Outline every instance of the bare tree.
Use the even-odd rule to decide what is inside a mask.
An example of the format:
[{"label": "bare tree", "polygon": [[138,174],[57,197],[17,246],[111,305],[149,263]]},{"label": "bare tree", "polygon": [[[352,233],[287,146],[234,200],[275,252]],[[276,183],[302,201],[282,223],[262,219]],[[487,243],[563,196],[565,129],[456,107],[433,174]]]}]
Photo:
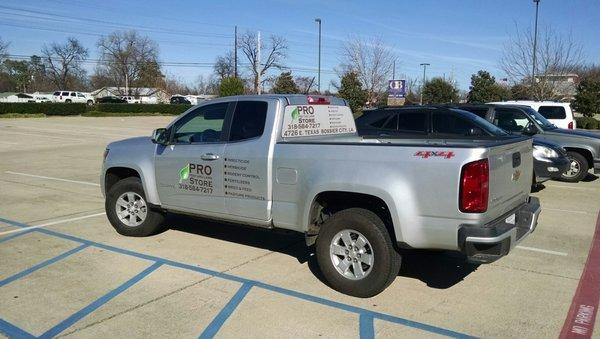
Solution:
[{"label": "bare tree", "polygon": [[[159,50],[156,42],[145,36],[141,36],[134,30],[124,32],[120,31],[114,32],[105,37],[101,37],[97,43],[101,62],[96,72],[112,79],[117,87],[125,87],[125,92],[131,92],[130,87],[144,85],[150,85],[154,82],[158,82],[159,79],[149,80],[145,71],[151,70],[155,77],[162,77],[158,64],[158,56]],[[138,93],[125,93],[129,95],[134,95]]]},{"label": "bare tree", "polygon": [[249,67],[253,77],[253,87],[254,93],[258,93],[259,87],[263,82],[258,80],[269,71],[268,70],[272,68],[280,69],[284,66],[281,63],[286,56],[287,48],[287,41],[283,37],[272,35],[265,41],[261,41],[261,46],[260,51],[261,61],[258,60],[259,52],[257,41],[257,35],[251,32],[247,32],[241,37],[239,46],[249,62]]},{"label": "bare tree", "polygon": [[203,75],[199,75],[196,80],[196,84],[194,89],[196,93],[201,94],[218,94],[219,81],[212,75],[205,77]]},{"label": "bare tree", "polygon": [[344,45],[342,51],[342,64],[343,74],[352,71],[357,73],[358,77],[368,94],[368,100],[372,106],[376,104],[380,93],[384,91],[387,87],[387,80],[391,79],[393,68],[393,64],[396,57],[391,49],[385,45],[381,38],[373,38],[366,40],[358,36],[351,36]]},{"label": "bare tree", "polygon": [[315,85],[315,77],[312,77],[300,76],[295,78],[295,82],[298,88],[299,92],[300,93],[304,94],[308,94],[312,91],[311,90]]},{"label": "bare tree", "polygon": [[8,53],[9,42],[4,42],[0,36],[0,67],[2,63],[6,58]]},{"label": "bare tree", "polygon": [[216,75],[221,79],[234,76],[235,68],[235,63],[234,56],[232,51],[228,51],[224,56],[218,56],[216,60],[213,68]]},{"label": "bare tree", "polygon": [[74,84],[76,79],[80,80],[85,77],[85,71],[82,66],[83,62],[88,55],[88,51],[76,38],[70,37],[65,44],[54,43],[42,46],[42,57],[48,75],[51,81],[57,88],[62,90],[67,89]]},{"label": "bare tree", "polygon": [[[535,80],[530,88],[531,95],[535,100],[555,99],[558,94],[558,90],[562,83],[562,76],[572,73],[581,67],[583,58],[582,46],[574,40],[571,34],[564,36],[558,33],[549,26],[539,32],[536,51]],[[500,62],[500,67],[514,84],[522,83],[530,86],[532,82],[534,34],[530,29],[523,31],[516,27],[516,32],[506,44]]]}]

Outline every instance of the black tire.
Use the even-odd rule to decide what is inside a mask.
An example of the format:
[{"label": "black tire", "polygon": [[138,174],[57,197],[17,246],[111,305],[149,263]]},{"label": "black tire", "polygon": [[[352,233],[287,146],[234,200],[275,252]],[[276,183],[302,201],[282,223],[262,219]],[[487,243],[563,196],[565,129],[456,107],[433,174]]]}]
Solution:
[{"label": "black tire", "polygon": [[66,103],[70,103],[73,102],[69,99],[66,99],[65,102]]},{"label": "black tire", "polygon": [[[331,287],[342,293],[357,297],[367,298],[377,295],[393,282],[400,269],[401,263],[401,257],[394,248],[390,235],[383,222],[374,212],[360,208],[350,208],[336,213],[322,224],[316,243],[316,255],[319,266],[324,277]],[[365,237],[371,245],[373,253],[373,265],[370,272],[363,278],[359,280],[352,280],[342,275],[334,266],[330,253],[330,245],[335,236],[341,231],[347,229],[357,231]]]},{"label": "black tire", "polygon": [[93,101],[92,100],[89,100],[85,103],[89,106],[92,106],[93,105]]},{"label": "black tire", "polygon": [[572,182],[575,183],[580,181],[586,177],[588,173],[589,167],[587,159],[581,154],[577,152],[571,151],[567,151],[567,155],[570,161],[575,161],[579,168],[579,172],[575,175],[566,176],[566,172],[561,174],[561,180],[568,182]]},{"label": "black tire", "polygon": [[155,234],[163,230],[164,214],[160,211],[153,210],[146,202],[147,209],[145,218],[142,223],[136,226],[130,226],[123,223],[117,215],[116,206],[117,200],[123,193],[132,192],[136,193],[146,201],[146,198],[140,178],[134,177],[129,177],[115,183],[108,192],[105,201],[105,208],[108,219],[117,232],[125,236],[142,237]]}]

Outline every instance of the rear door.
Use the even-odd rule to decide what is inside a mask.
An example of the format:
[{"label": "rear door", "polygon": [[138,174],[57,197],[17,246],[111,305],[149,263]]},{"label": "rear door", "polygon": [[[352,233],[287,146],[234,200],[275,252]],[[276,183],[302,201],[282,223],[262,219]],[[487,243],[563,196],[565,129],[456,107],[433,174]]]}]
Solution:
[{"label": "rear door", "polygon": [[248,99],[236,102],[231,121],[230,132],[224,152],[223,162],[225,207],[228,214],[251,219],[266,221],[270,219],[271,176],[272,160],[271,154],[272,134],[272,126],[266,126],[267,114],[275,114],[277,101],[253,100]]},{"label": "rear door", "polygon": [[226,121],[231,103],[217,103],[199,107],[183,116],[170,127],[171,145],[165,146],[158,145],[155,157],[155,168],[159,197],[164,206],[175,210],[192,211],[200,211],[220,214],[225,213],[223,176],[224,164],[224,153],[226,137]]}]

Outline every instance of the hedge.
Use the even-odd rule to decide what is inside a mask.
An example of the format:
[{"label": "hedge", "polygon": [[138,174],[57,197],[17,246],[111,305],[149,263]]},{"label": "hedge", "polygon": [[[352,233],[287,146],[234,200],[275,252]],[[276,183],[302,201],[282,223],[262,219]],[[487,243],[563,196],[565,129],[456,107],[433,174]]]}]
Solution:
[{"label": "hedge", "polygon": [[576,127],[582,129],[600,129],[600,120],[590,117],[577,117],[576,119],[575,117],[576,123]]},{"label": "hedge", "polygon": [[87,107],[85,103],[0,103],[0,114],[10,113],[23,114],[44,114],[50,116],[56,116],[79,115],[87,111]]},{"label": "hedge", "polygon": [[92,111],[118,113],[156,113],[178,115],[184,112],[191,107],[191,105],[175,104],[134,104],[112,103],[101,103],[95,105],[88,110]]}]

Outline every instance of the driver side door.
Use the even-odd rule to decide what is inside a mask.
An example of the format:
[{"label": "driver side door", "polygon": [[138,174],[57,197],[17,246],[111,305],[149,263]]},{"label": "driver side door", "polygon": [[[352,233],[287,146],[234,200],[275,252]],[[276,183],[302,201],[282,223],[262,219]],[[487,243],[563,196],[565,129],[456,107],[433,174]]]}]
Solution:
[{"label": "driver side door", "polygon": [[227,132],[226,128],[230,109],[230,103],[216,103],[199,107],[183,116],[168,129],[170,142],[167,146],[157,145],[155,157],[155,169],[158,192],[161,203],[166,209],[194,212],[198,211],[210,214],[220,214],[225,212],[223,181],[223,157]]}]

